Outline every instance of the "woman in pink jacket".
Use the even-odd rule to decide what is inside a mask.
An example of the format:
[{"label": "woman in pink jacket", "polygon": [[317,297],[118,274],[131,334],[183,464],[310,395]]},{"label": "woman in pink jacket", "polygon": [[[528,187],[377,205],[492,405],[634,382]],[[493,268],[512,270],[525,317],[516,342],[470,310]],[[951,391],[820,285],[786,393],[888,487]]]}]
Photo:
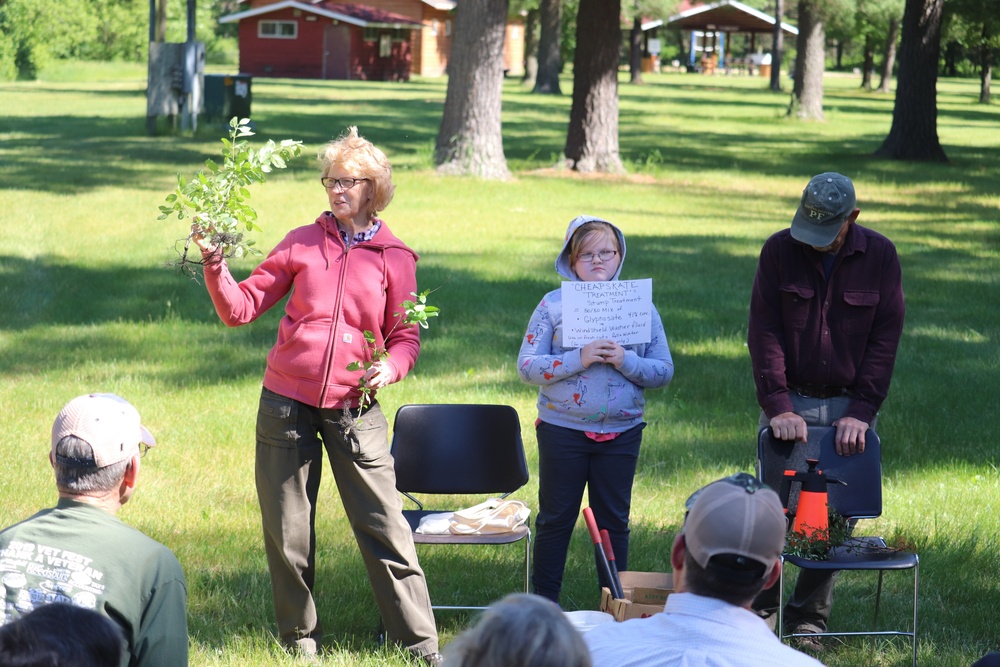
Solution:
[{"label": "woman in pink jacket", "polygon": [[[374,397],[378,389],[403,378],[412,369],[420,349],[418,327],[401,326],[402,302],[416,292],[415,253],[396,237],[376,214],[390,203],[394,190],[387,156],[351,128],[342,137],[328,144],[320,155],[322,176],[330,207],[314,223],[290,231],[245,281],[235,281],[224,260],[206,240],[199,240],[205,262],[205,282],[220,319],[230,327],[250,323],[291,292],[278,328],[277,342],[268,354],[257,418],[256,479],[277,624],[282,642],[294,651],[314,655],[323,633],[312,594],[315,572],[315,511],[325,448],[344,507],[355,534],[388,635],[433,665],[440,660],[437,634],[423,571],[419,567],[409,527],[403,516],[389,449],[387,421]],[[346,370],[353,361],[372,359],[363,331],[372,331],[377,345],[390,355],[364,372]],[[359,408],[362,384],[370,389],[373,401]]]}]

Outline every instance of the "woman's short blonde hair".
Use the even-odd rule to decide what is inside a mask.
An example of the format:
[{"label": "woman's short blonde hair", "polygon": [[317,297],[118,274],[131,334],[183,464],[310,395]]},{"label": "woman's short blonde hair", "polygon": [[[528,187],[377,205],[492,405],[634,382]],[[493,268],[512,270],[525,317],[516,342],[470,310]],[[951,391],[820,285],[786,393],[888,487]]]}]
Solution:
[{"label": "woman's short blonde hair", "polygon": [[372,187],[372,197],[368,207],[368,216],[373,217],[388,206],[393,197],[395,187],[392,182],[390,162],[384,153],[368,140],[360,136],[356,126],[350,126],[340,137],[326,144],[318,156],[322,169],[322,176],[327,176],[334,167],[338,166],[351,173],[352,177],[368,179]]}]

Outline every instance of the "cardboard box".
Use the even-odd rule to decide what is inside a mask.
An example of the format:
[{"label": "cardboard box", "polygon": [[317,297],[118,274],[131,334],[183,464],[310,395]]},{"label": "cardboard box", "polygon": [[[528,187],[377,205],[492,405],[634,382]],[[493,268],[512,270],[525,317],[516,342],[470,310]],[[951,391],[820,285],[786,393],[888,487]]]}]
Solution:
[{"label": "cardboard box", "polygon": [[636,618],[643,618],[662,612],[667,598],[674,591],[672,573],[627,572],[620,572],[621,581],[625,599],[613,598],[608,588],[602,588],[600,610],[610,614],[618,621]]}]

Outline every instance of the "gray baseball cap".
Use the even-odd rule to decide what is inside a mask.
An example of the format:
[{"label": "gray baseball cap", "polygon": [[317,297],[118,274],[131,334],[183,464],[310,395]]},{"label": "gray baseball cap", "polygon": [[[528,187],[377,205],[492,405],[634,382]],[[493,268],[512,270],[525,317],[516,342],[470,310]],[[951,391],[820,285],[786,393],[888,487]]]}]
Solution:
[{"label": "gray baseball cap", "polygon": [[683,529],[687,549],[699,565],[707,569],[713,556],[726,555],[754,561],[762,566],[762,577],[767,576],[778,563],[785,544],[786,521],[783,508],[776,492],[763,485],[755,478],[747,474],[718,480],[701,489],[689,500],[690,506]]},{"label": "gray baseball cap", "polygon": [[852,181],[844,175],[834,172],[826,172],[813,177],[803,191],[800,204],[792,220],[790,232],[794,239],[815,247],[825,247],[831,245],[836,238],[844,221],[856,207],[856,195]]}]

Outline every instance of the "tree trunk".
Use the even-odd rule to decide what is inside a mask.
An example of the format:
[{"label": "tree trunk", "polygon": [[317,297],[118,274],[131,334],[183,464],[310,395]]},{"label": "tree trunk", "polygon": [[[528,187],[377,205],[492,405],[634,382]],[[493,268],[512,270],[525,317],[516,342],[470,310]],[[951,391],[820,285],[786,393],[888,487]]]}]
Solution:
[{"label": "tree trunk", "polygon": [[442,120],[436,144],[435,161],[441,173],[471,175],[483,178],[506,178],[510,175],[504,155],[502,141],[501,106],[503,75],[503,48],[508,5],[508,0],[463,0],[456,9],[451,58],[448,67],[448,84]]},{"label": "tree trunk", "polygon": [[989,22],[984,21],[983,26],[980,45],[980,73],[981,85],[979,101],[982,104],[989,104],[991,100],[990,83],[992,75],[993,55],[993,49],[989,46],[992,41]]},{"label": "tree trunk", "polygon": [[871,90],[872,73],[874,69],[874,39],[869,33],[865,37],[863,52],[862,77],[861,88],[867,91]]},{"label": "tree trunk", "polygon": [[881,80],[878,88],[878,92],[885,93],[889,93],[896,56],[897,43],[899,38],[900,20],[894,17],[890,20],[888,37],[887,38],[881,71]]},{"label": "tree trunk", "polygon": [[581,0],[578,14],[576,42],[578,46],[575,53],[573,97],[565,151],[567,165],[580,172],[625,172],[619,156],[617,78],[619,51],[622,39],[620,21],[621,0]]},{"label": "tree trunk", "polygon": [[981,89],[979,101],[982,104],[990,104],[991,100],[991,88],[990,84],[992,73],[992,63],[983,65],[981,73]]},{"label": "tree trunk", "polygon": [[957,76],[957,63],[962,57],[962,45],[954,40],[950,40],[946,46],[944,60],[944,76],[953,77]]},{"label": "tree trunk", "polygon": [[167,6],[168,0],[158,0],[156,10],[155,42],[165,42],[165,38],[167,23]]},{"label": "tree trunk", "polygon": [[936,126],[936,85],[938,62],[940,51],[941,19],[943,0],[906,0],[902,29],[902,40],[899,52],[899,73],[891,128],[882,145],[875,152],[876,156],[904,160],[949,161],[939,142]]},{"label": "tree trunk", "polygon": [[561,34],[561,0],[541,0],[539,9],[540,27],[540,35],[538,49],[538,69],[533,93],[561,94],[559,76],[562,65],[560,52]]},{"label": "tree trunk", "polygon": [[538,64],[537,53],[537,49],[538,45],[536,37],[538,22],[538,8],[528,10],[525,23],[524,74],[522,80],[524,85],[533,87],[536,80]]},{"label": "tree trunk", "polygon": [[635,84],[642,84],[642,62],[643,50],[642,48],[643,36],[641,25],[642,19],[638,15],[633,18],[633,23],[630,35],[630,83]]},{"label": "tree trunk", "polygon": [[816,0],[799,0],[799,33],[797,37],[797,50],[792,98],[788,111],[788,115],[799,119],[824,120],[823,109],[823,77],[825,66],[825,26],[813,4]]},{"label": "tree trunk", "polygon": [[784,0],[775,0],[775,24],[773,36],[772,63],[770,77],[770,90],[777,92],[781,92],[781,68],[783,53],[783,41],[784,37],[781,25],[784,15]]}]

